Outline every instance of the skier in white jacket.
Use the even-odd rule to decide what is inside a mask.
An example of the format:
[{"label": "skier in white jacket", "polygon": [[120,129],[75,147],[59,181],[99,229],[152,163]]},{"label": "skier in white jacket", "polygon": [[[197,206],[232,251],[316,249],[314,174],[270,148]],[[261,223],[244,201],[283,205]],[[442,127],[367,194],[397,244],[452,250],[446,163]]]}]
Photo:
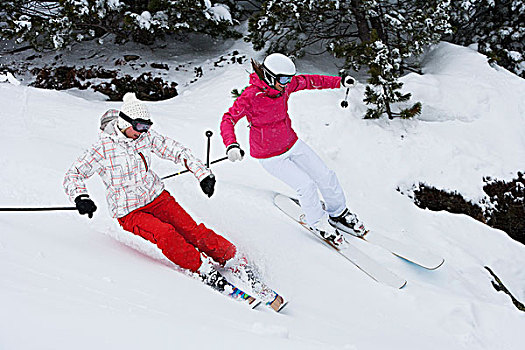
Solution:
[{"label": "skier in white jacket", "polygon": [[[185,147],[176,141],[162,135],[151,129],[152,122],[147,107],[132,94],[128,93],[124,97],[124,101],[121,110],[109,110],[102,116],[100,139],[77,159],[66,173],[63,185],[68,196],[75,204],[80,214],[86,214],[91,218],[97,208],[89,196],[85,183],[86,179],[98,172],[106,188],[106,198],[110,212],[125,230],[140,236],[158,246],[166,257],[179,266],[199,274],[204,281],[215,289],[223,289],[227,282],[210,259],[220,266],[228,265],[233,272],[246,274],[245,268],[254,269],[247,265],[247,259],[240,254],[236,254],[237,250],[233,244],[204,225],[196,223],[190,216],[165,189],[162,180],[151,168],[151,153],[163,158],[185,166],[199,182],[203,192],[209,197],[214,193],[215,179],[210,170]],[[266,294],[271,307],[277,310],[284,299],[267,288],[257,291]]]}]

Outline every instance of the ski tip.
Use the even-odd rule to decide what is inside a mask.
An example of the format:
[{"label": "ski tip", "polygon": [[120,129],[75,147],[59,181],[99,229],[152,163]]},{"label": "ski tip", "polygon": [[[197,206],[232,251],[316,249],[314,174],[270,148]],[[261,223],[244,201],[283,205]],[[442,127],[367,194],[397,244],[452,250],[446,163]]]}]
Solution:
[{"label": "ski tip", "polygon": [[416,264],[428,270],[432,270],[430,271],[436,270],[444,264],[445,260],[443,257],[442,259],[439,263],[432,266],[427,266],[419,264]]},{"label": "ski tip", "polygon": [[298,199],[297,199],[281,193],[275,193],[273,199],[274,203],[276,203],[280,201],[291,201],[300,206],[299,201]]},{"label": "ski tip", "polygon": [[403,284],[401,284],[403,285],[398,288],[398,289],[402,289],[407,285],[407,281],[405,280]]},{"label": "ski tip", "polygon": [[284,299],[281,295],[276,294],[275,298],[271,301],[266,303],[267,306],[276,312],[280,313],[279,312],[288,304],[288,301]]},{"label": "ski tip", "polygon": [[285,302],[281,304],[281,305],[276,312],[280,313],[282,309],[283,309],[288,305],[288,301],[285,301]]},{"label": "ski tip", "polygon": [[442,266],[445,262],[445,259],[443,258],[440,264],[435,267],[430,269],[431,270],[435,270]]}]

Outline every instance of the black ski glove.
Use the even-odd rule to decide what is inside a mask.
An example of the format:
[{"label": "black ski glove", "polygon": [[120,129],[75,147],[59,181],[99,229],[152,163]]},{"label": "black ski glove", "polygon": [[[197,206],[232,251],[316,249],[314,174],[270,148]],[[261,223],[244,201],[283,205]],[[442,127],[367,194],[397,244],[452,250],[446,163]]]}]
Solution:
[{"label": "black ski glove", "polygon": [[204,193],[209,197],[213,196],[214,191],[215,181],[216,183],[215,176],[212,174],[202,180],[200,183],[201,188]]},{"label": "black ski glove", "polygon": [[88,217],[91,218],[93,217],[93,213],[97,210],[97,208],[94,202],[90,199],[88,195],[84,194],[83,194],[76,197],[75,200],[76,207],[79,213],[82,215],[88,214]]}]

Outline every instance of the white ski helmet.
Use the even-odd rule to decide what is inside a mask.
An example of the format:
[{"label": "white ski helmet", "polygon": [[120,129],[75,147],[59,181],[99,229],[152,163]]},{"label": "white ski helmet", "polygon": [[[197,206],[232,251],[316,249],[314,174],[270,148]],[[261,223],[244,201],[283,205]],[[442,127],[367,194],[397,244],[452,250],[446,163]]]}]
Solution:
[{"label": "white ski helmet", "polygon": [[265,80],[268,85],[275,88],[276,83],[278,82],[282,85],[286,85],[296,73],[296,69],[295,65],[292,60],[288,57],[280,53],[274,53],[267,56],[264,60],[262,66]]}]

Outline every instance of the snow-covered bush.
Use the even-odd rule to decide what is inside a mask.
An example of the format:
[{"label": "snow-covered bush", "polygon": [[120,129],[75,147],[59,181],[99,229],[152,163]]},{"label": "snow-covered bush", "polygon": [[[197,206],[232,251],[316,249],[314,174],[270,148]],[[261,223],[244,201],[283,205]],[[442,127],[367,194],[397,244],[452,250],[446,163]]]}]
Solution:
[{"label": "snow-covered bush", "polygon": [[525,179],[522,172],[518,172],[517,178],[509,182],[488,178],[484,179],[485,183],[483,189],[489,198],[490,204],[485,211],[485,215],[490,226],[498,228],[508,233],[512,238],[525,244]]},{"label": "snow-covered bush", "polygon": [[510,181],[506,181],[494,179],[487,177],[483,179],[485,183],[483,189],[486,194],[486,198],[477,203],[467,200],[457,191],[452,192],[438,189],[432,186],[421,183],[408,191],[404,191],[398,190],[413,199],[415,204],[420,208],[438,211],[443,210],[453,213],[467,215],[492,227],[500,229],[506,232],[509,236],[515,240],[525,244],[525,179],[522,172],[518,172],[517,178]]}]

